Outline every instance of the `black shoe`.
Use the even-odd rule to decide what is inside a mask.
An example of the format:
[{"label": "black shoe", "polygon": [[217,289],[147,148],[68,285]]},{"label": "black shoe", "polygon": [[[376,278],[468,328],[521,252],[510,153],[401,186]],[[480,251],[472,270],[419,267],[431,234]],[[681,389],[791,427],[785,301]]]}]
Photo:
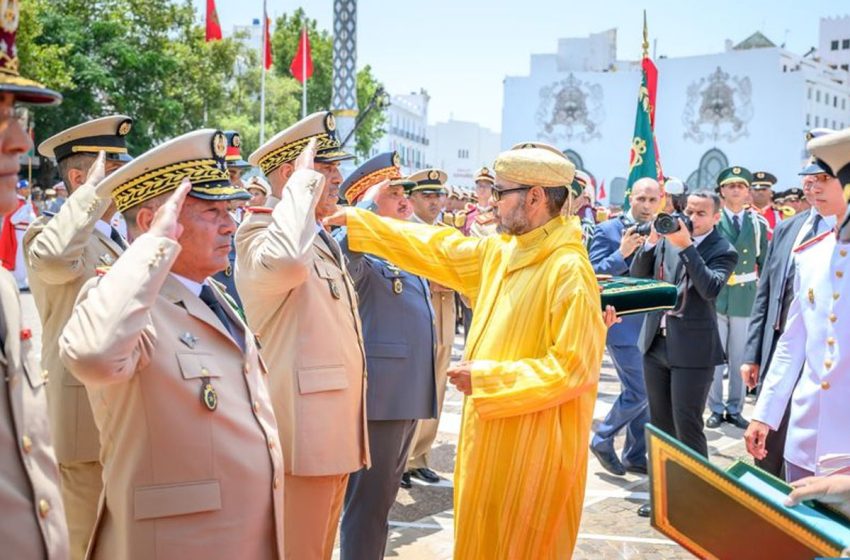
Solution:
[{"label": "black shoe", "polygon": [[630,473],[644,475],[648,475],[648,468],[646,464],[637,464],[633,465],[624,463],[625,470]]},{"label": "black shoe", "polygon": [[411,474],[411,475],[425,482],[433,484],[439,483],[441,479],[434,471],[427,467],[425,468],[418,468],[408,472]]},{"label": "black shoe", "polygon": [[741,429],[746,430],[750,423],[740,414],[729,414],[727,413],[725,417],[725,421]]},{"label": "black shoe", "polygon": [[721,414],[717,413],[712,413],[706,422],[706,427],[713,429],[718,428],[724,420],[724,418]]},{"label": "black shoe", "polygon": [[617,456],[613,451],[601,451],[595,448],[591,444],[590,450],[600,463],[603,468],[610,473],[619,476],[623,476],[627,473],[625,468]]},{"label": "black shoe", "polygon": [[646,503],[639,507],[637,511],[637,515],[641,517],[648,518],[651,516],[651,503]]},{"label": "black shoe", "polygon": [[404,472],[402,476],[400,486],[401,488],[408,489],[412,488],[412,484],[409,472]]}]

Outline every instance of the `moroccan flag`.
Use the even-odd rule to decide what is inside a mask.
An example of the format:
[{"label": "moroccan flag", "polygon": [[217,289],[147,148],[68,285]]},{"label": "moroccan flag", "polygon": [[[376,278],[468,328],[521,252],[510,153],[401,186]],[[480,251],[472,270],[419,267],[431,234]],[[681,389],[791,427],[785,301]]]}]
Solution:
[{"label": "moroccan flag", "polygon": [[267,15],[265,18],[264,39],[264,66],[267,71],[271,67],[273,63],[271,42],[270,31],[270,19]]},{"label": "moroccan flag", "polygon": [[309,40],[306,26],[302,31],[301,37],[299,41],[297,52],[291,63],[290,68],[291,73],[297,80],[303,84],[312,76],[313,70],[313,65]]},{"label": "moroccan flag", "polygon": [[629,174],[623,207],[626,212],[630,207],[629,198],[633,184],[639,179],[646,177],[656,178],[661,184],[663,177],[660,155],[654,133],[655,105],[658,72],[651,59],[645,54],[641,63],[642,76],[637,107],[634,135],[630,151],[630,159]]},{"label": "moroccan flag", "polygon": [[206,41],[208,42],[222,39],[222,32],[215,4],[215,0],[207,0],[206,5]]}]

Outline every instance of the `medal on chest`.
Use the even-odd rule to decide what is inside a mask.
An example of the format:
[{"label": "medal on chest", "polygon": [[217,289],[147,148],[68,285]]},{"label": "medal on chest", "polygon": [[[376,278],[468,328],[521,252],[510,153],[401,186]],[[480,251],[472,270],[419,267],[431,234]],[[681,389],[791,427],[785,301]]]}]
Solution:
[{"label": "medal on chest", "polygon": [[201,401],[208,410],[212,411],[216,410],[218,401],[217,394],[208,377],[204,377],[202,380]]}]

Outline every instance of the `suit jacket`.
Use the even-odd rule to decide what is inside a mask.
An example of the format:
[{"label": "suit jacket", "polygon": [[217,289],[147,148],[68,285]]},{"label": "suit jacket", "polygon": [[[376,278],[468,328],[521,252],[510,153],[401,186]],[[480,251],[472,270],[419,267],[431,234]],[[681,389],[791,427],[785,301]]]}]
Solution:
[{"label": "suit jacket", "polygon": [[51,425],[58,460],[62,464],[97,461],[99,456],[98,435],[91,409],[83,384],[66,370],[59,357],[58,338],[72,312],[77,297],[84,283],[95,275],[96,267],[112,265],[122,252],[121,247],[95,229],[95,225],[109,206],[111,199],[97,199],[94,185],[82,185],[72,194],[54,217],[41,216],[26,232],[24,246],[30,286],[42,324],[42,367],[49,373],[48,398]]},{"label": "suit jacket", "polygon": [[237,255],[236,281],[248,322],[262,340],[263,355],[271,369],[272,399],[280,426],[287,472],[299,476],[325,476],[354,472],[369,464],[368,439],[366,428],[366,374],[362,334],[354,286],[346,270],[337,244],[330,248],[318,235],[313,212],[325,180],[318,172],[303,170],[292,175],[282,191],[283,200],[269,199],[274,208],[253,208],[236,233]]},{"label": "suit jacket", "polygon": [[738,317],[749,317],[751,312],[756,294],[758,282],[757,277],[746,281],[747,275],[760,274],[765,263],[768,249],[768,229],[766,220],[753,210],[744,210],[740,233],[736,232],[732,221],[726,211],[721,212],[721,219],[717,227],[718,231],[730,242],[739,254],[739,259],[732,276],[718,296],[716,303],[717,312],[723,315]]},{"label": "suit jacket", "polygon": [[218,297],[244,342],[244,351],[211,309],[169,272],[181,248],[175,241],[146,234],[139,237],[106,274],[85,284],[71,318],[60,336],[60,355],[70,371],[86,385],[100,433],[104,488],[87,557],[108,559],[233,558],[283,559],[283,459],[266,377],[253,336],[218,291]]},{"label": "suit jacket", "polygon": [[795,251],[794,294],[786,324],[771,361],[752,417],[776,430],[790,402],[790,413],[784,458],[795,465],[822,474],[818,462],[827,454],[850,454],[850,441],[845,430],[850,423],[850,408],[847,404],[847,391],[850,384],[850,291],[850,243],[837,243],[835,233],[830,231],[801,246]]},{"label": "suit jacket", "polygon": [[747,340],[744,355],[744,363],[759,364],[763,376],[765,372],[779,336],[784,329],[785,318],[790,301],[786,301],[784,294],[789,281],[793,274],[789,264],[792,259],[792,250],[796,239],[811,212],[805,212],[779,223],[774,231],[773,238],[769,246],[759,280],[755,299],[749,321]]},{"label": "suit jacket", "polygon": [[64,509],[59,487],[59,474],[53,450],[47,416],[46,377],[42,375],[32,346],[31,331],[23,325],[16,281],[6,269],[0,269],[0,330],[4,337],[0,360],[0,436],[0,508],[3,513],[0,525],[0,556],[7,558],[47,558],[51,560],[67,559],[70,553]]},{"label": "suit jacket", "polygon": [[[590,262],[596,274],[607,274],[617,276],[628,276],[630,265],[634,258],[634,253],[625,260],[619,250],[620,243],[625,229],[631,225],[623,215],[598,224],[591,237],[589,253]],[[611,326],[608,331],[606,344],[610,346],[636,346],[644,318],[643,314],[635,314],[622,317],[622,322]]]},{"label": "suit jacket", "polygon": [[369,420],[400,420],[433,418],[437,416],[437,405],[435,376],[436,342],[435,319],[427,280],[401,270],[382,258],[349,250],[346,230],[339,229],[336,237],[348,261],[348,269],[358,294],[358,308],[361,320],[369,379],[367,397],[367,415]]},{"label": "suit jacket", "polygon": [[[679,289],[676,313],[667,315],[667,346],[668,359],[670,367],[693,368],[706,368],[724,363],[725,357],[718,331],[715,305],[715,301],[720,291],[727,282],[738,260],[738,255],[734,247],[714,229],[697,246],[693,244],[679,253],[675,282]],[[631,275],[636,277],[653,278],[661,265],[661,256],[665,251],[666,239],[662,239],[656,246],[648,250],[643,247],[639,248],[630,268]],[[647,313],[638,344],[644,354],[648,351],[659,328],[663,312]]]}]

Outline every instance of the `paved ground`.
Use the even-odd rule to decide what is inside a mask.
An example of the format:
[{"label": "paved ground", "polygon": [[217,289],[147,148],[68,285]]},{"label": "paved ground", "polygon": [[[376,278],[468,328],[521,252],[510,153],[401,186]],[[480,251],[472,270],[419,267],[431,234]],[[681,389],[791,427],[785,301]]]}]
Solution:
[{"label": "paved ground", "polygon": [[[633,475],[619,477],[607,474],[591,456],[583,516],[574,558],[607,560],[644,558],[663,559],[691,558],[691,555],[650,527],[648,521],[637,516],[634,510],[648,498],[646,477]],[[447,560],[452,558],[453,535],[452,496],[452,478],[456,445],[460,428],[462,395],[449,386],[437,441],[432,453],[432,466],[445,478],[438,486],[415,482],[413,489],[400,491],[390,517],[391,530],[385,557],[406,560]],[[712,460],[723,467],[736,460],[747,458],[742,439],[742,430],[724,424],[721,430],[707,430]],[[595,419],[602,419],[619,393],[619,383],[607,355],[604,361],[595,413]],[[33,329],[35,345],[40,348],[40,326],[31,295],[22,293],[24,326]],[[455,346],[455,360],[460,357],[462,339],[458,336]],[[753,405],[747,404],[744,415],[748,417]]]}]

